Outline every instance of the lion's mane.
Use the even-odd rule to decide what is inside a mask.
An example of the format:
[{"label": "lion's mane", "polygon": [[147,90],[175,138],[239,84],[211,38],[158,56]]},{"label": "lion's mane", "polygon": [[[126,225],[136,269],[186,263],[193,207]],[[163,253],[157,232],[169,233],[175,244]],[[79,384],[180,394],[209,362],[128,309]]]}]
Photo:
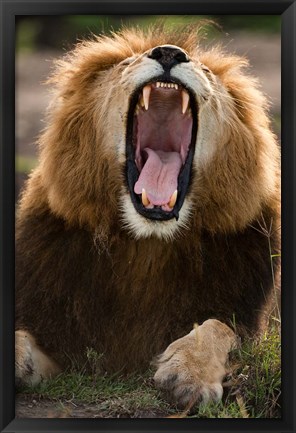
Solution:
[{"label": "lion's mane", "polygon": [[[67,362],[68,356],[82,359],[88,346],[104,354],[104,367],[110,370],[139,369],[174,339],[189,331],[194,323],[213,317],[228,323],[235,317],[236,326],[243,331],[256,332],[260,327],[262,316],[273,289],[270,261],[270,255],[279,251],[279,223],[280,201],[279,150],[266,113],[267,105],[255,79],[248,75],[246,59],[225,53],[221,46],[203,50],[194,31],[179,32],[153,28],[148,31],[126,29],[109,37],[104,36],[80,43],[68,56],[58,62],[49,83],[53,86],[53,98],[48,114],[48,125],[40,139],[40,163],[30,177],[22,194],[17,216],[17,282],[16,311],[17,327],[32,330],[38,342],[60,362]],[[194,167],[189,194],[191,198],[190,217],[176,232],[168,231],[155,237],[144,222],[140,231],[124,214],[121,198],[126,192],[125,161],[116,145],[123,139],[116,115],[120,111],[121,91],[120,78],[126,58],[135,57],[154,47],[163,44],[173,44],[185,49],[191,58],[205,66],[204,73],[214,89],[205,111],[212,124],[207,128],[200,119],[200,154],[203,164]],[[120,114],[124,121],[124,109]]]}]

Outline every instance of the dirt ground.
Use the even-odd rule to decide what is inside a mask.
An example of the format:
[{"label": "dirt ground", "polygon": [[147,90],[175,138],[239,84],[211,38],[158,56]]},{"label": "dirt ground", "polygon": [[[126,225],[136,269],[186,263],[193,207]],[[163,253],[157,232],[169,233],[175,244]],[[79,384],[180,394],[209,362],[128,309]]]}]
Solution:
[{"label": "dirt ground", "polygon": [[[42,84],[48,76],[54,59],[62,54],[60,52],[45,51],[34,53],[24,53],[17,55],[16,60],[16,154],[33,158],[36,154],[36,147],[35,142],[39,133],[45,126],[44,117],[46,108],[50,100],[50,88]],[[280,111],[281,92],[280,85],[280,35],[273,35],[236,33],[231,35],[224,41],[229,51],[248,57],[251,65],[251,72],[259,78],[264,92],[270,100],[272,113],[279,115]],[[53,401],[34,395],[19,394],[16,399],[16,418],[63,418],[67,417],[82,418],[95,418],[108,417],[108,413],[98,412],[96,404],[87,405],[82,402],[66,401]],[[133,415],[139,417],[163,417],[167,414],[152,410],[139,412]],[[17,195],[26,176],[24,173],[16,173],[16,193]]]},{"label": "dirt ground", "polygon": [[[110,417],[110,410],[104,410],[95,403],[90,404],[86,404],[83,402],[74,400],[51,400],[35,395],[18,394],[15,401],[16,407],[16,418],[98,418],[114,418],[114,415]],[[118,413],[117,418],[163,418],[169,416],[167,413],[158,409],[150,409],[138,410],[133,413],[130,413],[123,408],[118,408]]]}]

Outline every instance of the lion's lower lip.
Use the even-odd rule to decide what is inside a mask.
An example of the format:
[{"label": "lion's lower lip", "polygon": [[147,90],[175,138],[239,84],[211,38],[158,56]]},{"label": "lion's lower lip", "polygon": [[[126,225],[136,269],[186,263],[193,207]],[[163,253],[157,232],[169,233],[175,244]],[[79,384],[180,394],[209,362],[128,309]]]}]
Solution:
[{"label": "lion's lower lip", "polygon": [[127,148],[127,172],[128,184],[132,200],[136,210],[147,218],[156,219],[169,219],[177,216],[186,195],[189,183],[197,129],[197,113],[195,99],[185,88],[181,83],[158,81],[148,83],[136,91],[132,98],[128,115]]}]

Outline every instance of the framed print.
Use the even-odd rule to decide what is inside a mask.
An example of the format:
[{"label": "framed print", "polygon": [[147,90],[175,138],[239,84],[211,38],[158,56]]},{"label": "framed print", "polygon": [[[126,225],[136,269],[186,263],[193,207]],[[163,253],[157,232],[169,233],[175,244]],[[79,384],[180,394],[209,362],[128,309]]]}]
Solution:
[{"label": "framed print", "polygon": [[294,274],[295,264],[294,146],[295,142],[295,1],[251,2],[194,1],[190,2],[81,1],[47,2],[1,0],[1,287],[0,416],[2,432],[57,431],[129,431],[294,432],[295,364]]}]

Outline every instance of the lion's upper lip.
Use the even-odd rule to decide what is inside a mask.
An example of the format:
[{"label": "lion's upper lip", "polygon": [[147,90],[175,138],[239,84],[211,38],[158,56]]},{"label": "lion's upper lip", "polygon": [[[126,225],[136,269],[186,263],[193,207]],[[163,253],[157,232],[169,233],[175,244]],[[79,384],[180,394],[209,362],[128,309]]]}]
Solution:
[{"label": "lion's upper lip", "polygon": [[135,93],[132,98],[128,116],[127,163],[128,182],[132,199],[137,210],[144,215],[153,219],[169,219],[177,216],[186,195],[189,182],[197,129],[197,108],[194,95],[181,82],[171,81],[165,78],[144,83]]}]

